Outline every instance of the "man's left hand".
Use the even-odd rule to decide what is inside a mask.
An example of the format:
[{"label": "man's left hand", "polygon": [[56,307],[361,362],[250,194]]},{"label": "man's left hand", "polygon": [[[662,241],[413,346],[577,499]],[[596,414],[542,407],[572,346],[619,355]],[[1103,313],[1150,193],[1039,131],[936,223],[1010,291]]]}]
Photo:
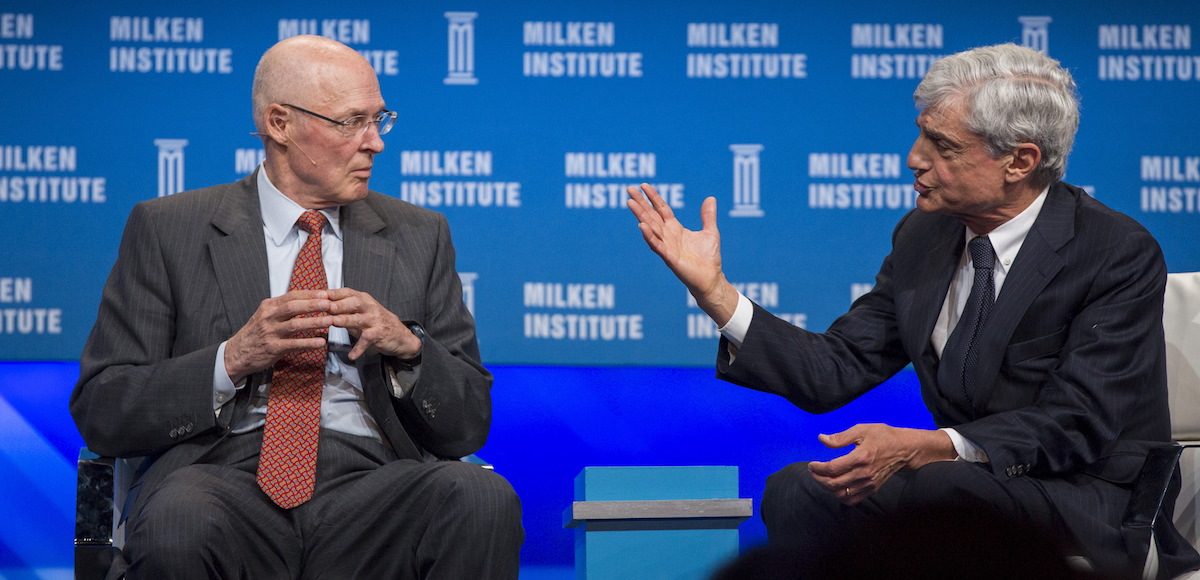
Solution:
[{"label": "man's left hand", "polygon": [[895,473],[903,468],[916,469],[934,461],[953,460],[957,455],[950,437],[943,431],[899,428],[883,424],[860,424],[842,432],[830,435],[819,435],[819,440],[829,448],[856,447],[849,453],[827,462],[809,462],[809,469],[814,479],[837,497],[838,501],[846,505],[856,505],[872,495]]},{"label": "man's left hand", "polygon": [[422,343],[396,315],[384,307],[369,294],[349,288],[328,290],[328,295],[331,305],[328,312],[333,315],[333,326],[345,328],[357,342],[348,354],[350,360],[356,360],[368,352],[376,352],[402,359],[413,359],[421,353]]}]

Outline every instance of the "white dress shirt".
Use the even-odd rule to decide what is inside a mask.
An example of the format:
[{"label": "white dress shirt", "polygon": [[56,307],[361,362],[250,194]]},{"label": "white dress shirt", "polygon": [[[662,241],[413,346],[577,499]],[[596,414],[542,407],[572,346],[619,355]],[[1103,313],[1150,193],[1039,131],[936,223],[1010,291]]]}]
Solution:
[{"label": "white dress shirt", "polygon": [[[359,369],[346,358],[352,341],[345,328],[330,327],[328,333],[328,351],[325,383],[322,394],[321,427],[382,441],[381,431],[367,409]],[[270,181],[264,166],[260,165],[256,179],[266,245],[271,297],[277,297],[287,292],[295,261],[309,234],[294,225],[305,209],[280,192]],[[322,257],[329,289],[342,288],[343,241],[339,208],[320,210],[328,222],[322,233]],[[214,408],[218,415],[244,385],[234,385],[224,366],[225,341],[218,348],[214,370]],[[236,433],[249,432],[264,425],[270,382],[258,386],[252,395],[248,412],[231,429]]]},{"label": "white dress shirt", "polygon": [[[1000,296],[1002,285],[1023,243],[1042,208],[1049,189],[1048,186],[1019,214],[991,231],[987,235],[995,251],[997,258],[993,272],[996,298]],[[967,251],[963,251],[948,292],[931,337],[931,342],[940,358],[950,335],[964,309],[974,281],[974,268]],[[731,344],[729,351],[731,364],[749,329],[753,315],[753,306],[749,299],[739,292],[737,305],[733,316],[719,331]],[[960,460],[978,462],[988,462],[987,456],[980,447],[963,437],[953,428],[942,429],[951,439]],[[978,235],[966,227],[963,248],[972,239]]]}]

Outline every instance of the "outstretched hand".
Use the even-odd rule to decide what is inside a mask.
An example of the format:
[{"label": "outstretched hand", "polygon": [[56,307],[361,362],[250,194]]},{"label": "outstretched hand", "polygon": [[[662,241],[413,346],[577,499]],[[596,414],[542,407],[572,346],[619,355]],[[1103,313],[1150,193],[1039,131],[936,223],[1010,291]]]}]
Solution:
[{"label": "outstretched hand", "polygon": [[723,275],[720,248],[720,236],[716,222],[716,198],[707,196],[701,207],[702,228],[698,231],[686,229],[680,223],[669,206],[650,184],[642,184],[640,188],[628,187],[627,192],[629,199],[626,204],[638,220],[638,226],[647,244],[685,285],[701,307],[719,326],[723,326],[732,316],[737,304],[737,292]]},{"label": "outstretched hand", "polygon": [[942,431],[891,427],[884,424],[859,424],[842,432],[830,435],[819,435],[819,441],[831,448],[841,448],[854,445],[854,449],[847,454],[827,462],[809,462],[809,469],[815,481],[836,495],[838,501],[846,505],[856,505],[876,493],[891,476],[901,469],[916,469],[934,461],[952,460],[958,457],[949,436]]}]

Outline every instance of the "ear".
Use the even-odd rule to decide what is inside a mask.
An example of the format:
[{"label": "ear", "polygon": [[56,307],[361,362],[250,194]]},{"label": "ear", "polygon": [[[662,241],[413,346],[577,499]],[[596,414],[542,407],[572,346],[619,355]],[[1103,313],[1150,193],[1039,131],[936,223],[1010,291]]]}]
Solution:
[{"label": "ear", "polygon": [[1027,179],[1039,167],[1041,159],[1040,148],[1034,143],[1020,143],[1009,153],[1010,161],[1005,170],[1005,182],[1010,183],[1016,183]]},{"label": "ear", "polygon": [[263,125],[264,126],[263,137],[271,140],[280,146],[284,145],[290,140],[287,131],[287,127],[291,119],[289,110],[281,105],[273,103],[267,107],[264,113],[265,119]]}]

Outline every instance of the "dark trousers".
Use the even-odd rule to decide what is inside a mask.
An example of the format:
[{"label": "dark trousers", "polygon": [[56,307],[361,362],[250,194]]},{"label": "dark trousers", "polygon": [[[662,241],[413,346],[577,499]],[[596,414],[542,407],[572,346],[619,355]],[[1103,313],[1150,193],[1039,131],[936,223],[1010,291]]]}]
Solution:
[{"label": "dark trousers", "polygon": [[481,466],[453,461],[425,462],[395,459],[389,448],[373,440],[323,430],[318,454],[317,485],[313,500],[287,511],[271,502],[255,483],[262,430],[225,439],[199,463],[175,470],[148,493],[142,508],[128,520],[125,554],[129,578],[315,579],[320,578],[516,578],[523,534],[519,500],[506,480]]},{"label": "dark trousers", "polygon": [[1079,551],[1040,482],[1033,478],[999,478],[980,465],[964,462],[936,462],[917,470],[896,472],[874,495],[855,506],[842,505],[833,493],[816,483],[804,462],[790,465],[769,477],[760,509],[773,547],[772,558],[784,558],[793,569],[805,570],[811,577],[956,577],[989,578],[1044,577],[1067,578],[1082,577],[1069,567],[1067,555],[1086,553]]}]

